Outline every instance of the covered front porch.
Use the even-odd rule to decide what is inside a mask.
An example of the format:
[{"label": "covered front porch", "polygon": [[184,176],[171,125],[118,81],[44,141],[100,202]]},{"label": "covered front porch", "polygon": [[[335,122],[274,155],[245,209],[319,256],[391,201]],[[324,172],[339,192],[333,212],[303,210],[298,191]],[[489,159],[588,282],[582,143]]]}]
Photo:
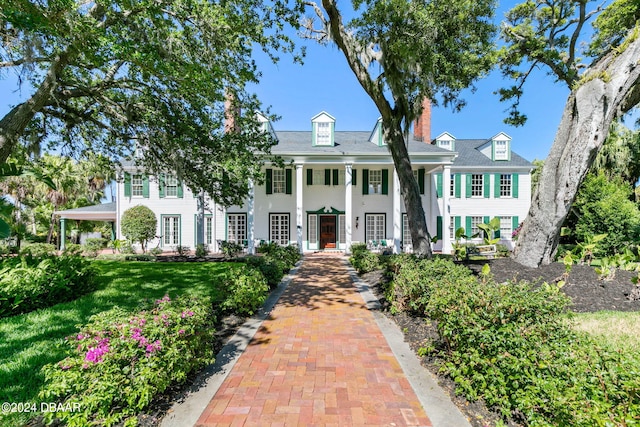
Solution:
[{"label": "covered front porch", "polygon": [[97,205],[83,207],[56,212],[56,214],[60,219],[60,250],[64,250],[66,247],[66,236],[68,221],[72,220],[79,221],[100,221],[109,222],[111,225],[111,240],[115,240],[116,233],[117,211],[116,202],[110,202]]}]

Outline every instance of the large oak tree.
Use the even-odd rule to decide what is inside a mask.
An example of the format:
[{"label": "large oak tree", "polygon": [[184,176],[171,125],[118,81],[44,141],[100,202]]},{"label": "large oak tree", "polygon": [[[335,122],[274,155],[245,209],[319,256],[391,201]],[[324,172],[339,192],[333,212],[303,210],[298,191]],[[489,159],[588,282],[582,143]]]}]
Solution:
[{"label": "large oak tree", "polygon": [[[502,91],[503,99],[516,99],[510,119],[512,123],[522,124],[525,118],[518,112],[517,103],[523,92],[523,84],[534,69],[544,67],[561,83],[566,85],[570,91],[556,136],[550,152],[544,163],[528,216],[520,233],[514,253],[515,261],[527,266],[536,266],[553,262],[561,228],[574,200],[578,189],[609,133],[613,121],[623,116],[640,102],[640,44],[638,20],[640,16],[640,5],[637,0],[616,0],[603,9],[598,2],[583,0],[529,0],[511,10],[503,27],[503,36],[507,43],[503,57],[502,67],[505,75],[516,79],[516,85]],[[594,32],[586,51],[580,52],[581,42],[584,38],[588,21],[595,17]],[[583,54],[593,62],[587,64],[581,59]]]},{"label": "large oak tree", "polygon": [[493,39],[494,29],[491,19],[495,6],[494,0],[425,0],[419,1],[397,0],[356,0],[339,4],[336,0],[322,0],[321,4],[305,2],[312,13],[305,24],[306,36],[327,43],[334,43],[340,49],[360,84],[373,101],[381,114],[384,136],[397,170],[411,231],[414,253],[431,257],[430,238],[417,183],[413,175],[405,141],[411,124],[421,113],[424,97],[460,108],[465,104],[459,97],[462,90],[471,86],[476,79],[484,75],[493,66]]},{"label": "large oak tree", "polygon": [[[64,153],[94,151],[121,158],[136,149],[142,151],[141,165],[154,172],[164,169],[175,170],[191,188],[205,191],[219,202],[226,204],[240,203],[247,193],[249,178],[260,180],[260,158],[268,153],[273,142],[262,132],[254,112],[261,107],[256,97],[246,90],[246,84],[258,82],[259,73],[252,59],[252,50],[261,47],[275,60],[278,53],[292,52],[293,46],[284,32],[285,24],[297,25],[297,14],[281,1],[232,0],[221,2],[197,0],[0,0],[0,77],[13,73],[20,81],[20,90],[29,95],[0,119],[0,164],[23,146],[29,148],[52,147]],[[224,105],[229,93],[233,94],[232,117],[225,116]],[[241,132],[225,132],[225,120],[230,118]]]}]

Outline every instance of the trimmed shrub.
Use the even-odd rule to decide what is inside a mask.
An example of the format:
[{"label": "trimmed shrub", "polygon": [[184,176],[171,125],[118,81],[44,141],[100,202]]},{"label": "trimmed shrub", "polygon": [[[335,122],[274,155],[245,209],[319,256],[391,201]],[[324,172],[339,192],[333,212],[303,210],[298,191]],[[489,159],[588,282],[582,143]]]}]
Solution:
[{"label": "trimmed shrub", "polygon": [[352,256],[348,259],[359,274],[367,273],[379,269],[381,266],[379,255],[373,253],[367,249],[366,244],[356,244],[351,247]]},{"label": "trimmed shrub", "polygon": [[232,273],[225,275],[224,282],[225,297],[219,307],[226,312],[230,312],[241,315],[253,315],[255,311],[263,305],[266,300],[269,291],[269,287],[267,281],[263,275],[258,269],[242,264],[239,269],[235,269]]},{"label": "trimmed shrub", "polygon": [[228,241],[222,241],[220,245],[220,249],[225,259],[229,259],[233,258],[243,251],[243,246],[237,243]]},{"label": "trimmed shrub", "polygon": [[155,397],[164,392],[171,384],[183,382],[191,372],[213,361],[214,319],[210,301],[181,298],[172,301],[166,296],[136,315],[132,315],[118,308],[96,315],[76,336],[68,337],[65,341],[71,355],[58,363],[48,365],[43,368],[46,383],[39,395],[42,400],[49,402],[56,401],[78,410],[43,413],[47,425],[57,418],[70,426],[136,424],[136,414],[145,409]]},{"label": "trimmed shrub", "polygon": [[106,247],[107,241],[103,238],[87,238],[83,246],[83,251],[86,256],[90,257],[95,258],[102,249]]},{"label": "trimmed shrub", "polygon": [[32,243],[20,250],[19,254],[22,256],[40,257],[52,255],[56,255],[56,248],[53,244],[45,243]]},{"label": "trimmed shrub", "polygon": [[54,256],[36,257],[29,256],[23,257],[5,258],[0,264],[0,318],[27,312],[51,306],[63,302],[73,300],[96,289],[96,273],[89,261],[78,256]]},{"label": "trimmed shrub", "polygon": [[147,242],[155,237],[157,226],[157,219],[153,211],[145,205],[137,205],[124,211],[121,218],[121,226],[122,233],[130,242],[140,242],[143,253],[145,253]]},{"label": "trimmed shrub", "polygon": [[272,288],[276,287],[280,282],[284,276],[283,267],[280,263],[261,256],[252,256],[246,258],[246,264],[257,269],[261,272],[267,281],[268,285]]}]

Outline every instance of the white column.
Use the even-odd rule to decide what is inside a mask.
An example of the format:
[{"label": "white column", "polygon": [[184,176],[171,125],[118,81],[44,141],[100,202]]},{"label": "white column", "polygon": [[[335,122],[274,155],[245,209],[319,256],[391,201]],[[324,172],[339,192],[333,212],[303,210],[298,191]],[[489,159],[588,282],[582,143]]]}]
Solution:
[{"label": "white column", "polygon": [[352,244],[352,217],[353,213],[352,198],[352,164],[348,163],[349,164],[345,164],[345,235],[346,253],[350,253],[350,249]]},{"label": "white column", "polygon": [[300,253],[303,253],[303,164],[296,164],[296,231],[297,243]]},{"label": "white column", "polygon": [[442,203],[443,201],[442,216],[442,254],[450,254],[452,249],[452,244],[450,236],[450,226],[452,225],[450,222],[450,203],[451,171],[449,165],[444,165],[442,177],[443,182],[442,189],[443,187]]},{"label": "white column", "polygon": [[402,223],[401,200],[401,195],[399,177],[395,168],[394,167],[393,180],[393,253],[401,253],[402,231]]},{"label": "white column", "polygon": [[254,204],[255,190],[253,180],[250,179],[248,184],[249,186],[249,193],[247,203],[247,232],[248,254],[255,254],[255,243],[254,239],[255,233],[254,225],[255,203]]}]

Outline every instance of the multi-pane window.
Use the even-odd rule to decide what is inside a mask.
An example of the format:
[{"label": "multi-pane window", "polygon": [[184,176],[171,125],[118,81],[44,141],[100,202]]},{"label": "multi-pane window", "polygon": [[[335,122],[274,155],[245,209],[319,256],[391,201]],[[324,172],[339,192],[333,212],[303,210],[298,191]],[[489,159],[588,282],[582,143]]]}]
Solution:
[{"label": "multi-pane window", "polygon": [[330,123],[326,122],[318,122],[317,125],[317,131],[316,138],[317,136],[316,145],[332,145],[330,140],[331,134]]},{"label": "multi-pane window", "polygon": [[210,216],[204,218],[205,232],[204,239],[206,240],[203,242],[207,245],[211,245],[213,242],[213,218]]},{"label": "multi-pane window", "polygon": [[500,197],[511,197],[512,195],[512,175],[510,174],[501,174],[500,177]]},{"label": "multi-pane window", "polygon": [[178,181],[176,176],[172,175],[166,175],[165,180],[165,195],[168,197],[177,197],[178,195]]},{"label": "multi-pane window", "polygon": [[325,171],[322,169],[313,169],[313,180],[312,184],[315,185],[324,185],[325,183]]},{"label": "multi-pane window", "polygon": [[308,216],[308,238],[309,244],[316,244],[317,242],[317,215],[313,214]]},{"label": "multi-pane window", "polygon": [[455,176],[454,174],[450,174],[450,197],[455,197]]},{"label": "multi-pane window", "polygon": [[507,141],[503,140],[497,140],[495,141],[494,142],[494,159],[497,160],[508,160]]},{"label": "multi-pane window", "polygon": [[408,215],[405,213],[402,218],[403,222],[403,250],[406,251],[411,247],[412,243],[411,231],[409,226]]},{"label": "multi-pane window", "polygon": [[438,143],[439,147],[447,150],[451,150],[452,149],[452,145],[450,140],[439,140]]},{"label": "multi-pane window", "polygon": [[369,194],[380,194],[382,191],[382,170],[369,170]]},{"label": "multi-pane window", "polygon": [[385,214],[366,214],[365,218],[366,222],[365,226],[366,228],[366,238],[367,242],[372,241],[378,241],[385,239],[385,224],[386,218]]},{"label": "multi-pane window", "polygon": [[471,218],[471,236],[475,237],[482,238],[484,237],[484,233],[478,226],[478,224],[482,224],[483,222],[483,217],[481,216],[474,216],[472,217]]},{"label": "multi-pane window", "polygon": [[346,232],[345,215],[341,213],[338,217],[339,228],[338,229],[338,242],[342,244],[346,244]]},{"label": "multi-pane window", "polygon": [[227,241],[243,244],[246,239],[247,231],[246,214],[227,214]]},{"label": "multi-pane window", "polygon": [[180,245],[180,216],[163,216],[163,245]]},{"label": "multi-pane window", "polygon": [[449,236],[451,240],[455,240],[455,220],[454,216],[450,216],[449,229]]},{"label": "multi-pane window", "polygon": [[272,177],[273,189],[272,191],[274,194],[279,193],[285,193],[286,184],[285,171],[282,169],[274,169]]},{"label": "multi-pane window", "polygon": [[269,240],[277,243],[281,245],[288,245],[290,241],[290,227],[289,214],[269,214],[269,225],[270,235]]},{"label": "multi-pane window", "polygon": [[472,174],[471,185],[471,196],[483,196],[483,175],[481,174]]},{"label": "multi-pane window", "polygon": [[501,216],[500,219],[500,235],[501,239],[506,239],[510,240],[512,235],[512,217],[508,216]]},{"label": "multi-pane window", "polygon": [[131,192],[132,196],[143,196],[143,175],[139,174],[135,174],[131,176]]}]

